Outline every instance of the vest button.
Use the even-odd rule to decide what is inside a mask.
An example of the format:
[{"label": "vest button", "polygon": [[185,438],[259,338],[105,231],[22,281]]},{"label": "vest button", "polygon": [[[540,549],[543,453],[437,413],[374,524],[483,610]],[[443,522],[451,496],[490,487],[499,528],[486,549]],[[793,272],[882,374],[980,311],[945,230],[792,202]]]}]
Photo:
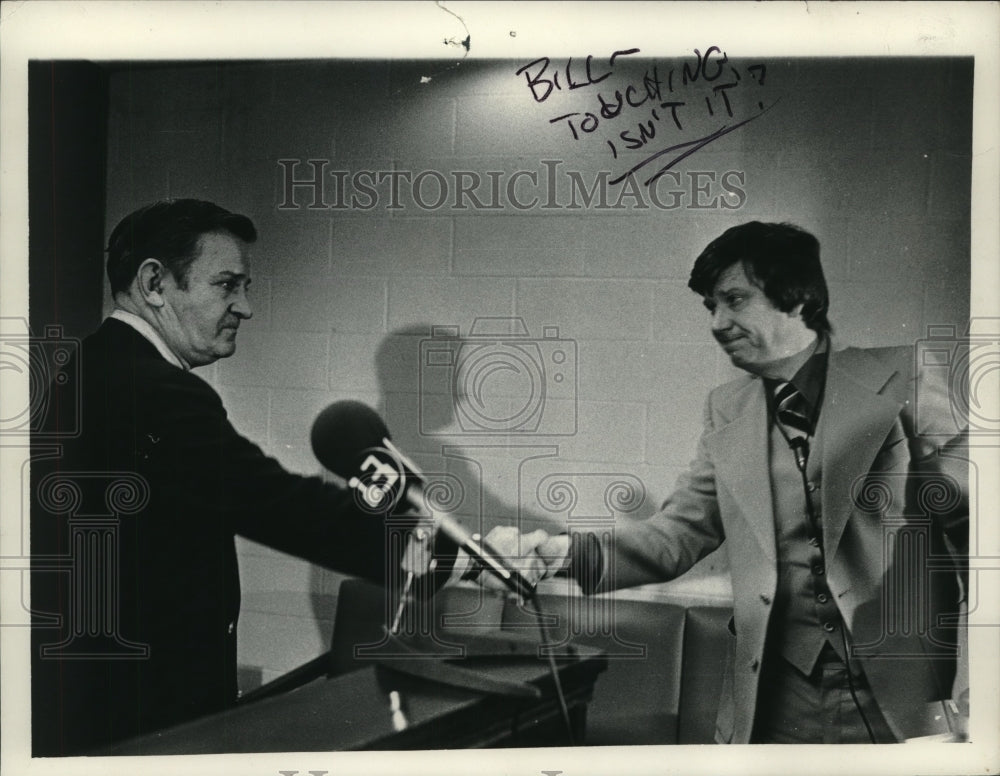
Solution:
[{"label": "vest button", "polygon": [[816,596],[816,600],[821,604],[825,604],[829,600],[828,596],[824,593],[820,593]]},{"label": "vest button", "polygon": [[818,576],[822,576],[825,572],[824,566],[820,564],[815,564],[812,568],[813,573]]},{"label": "vest button", "polygon": [[831,633],[836,630],[836,624],[833,622],[825,622],[822,627],[826,632]]},{"label": "vest button", "polygon": [[807,489],[810,493],[814,492],[818,489],[818,485],[815,483],[811,481],[807,483]]}]

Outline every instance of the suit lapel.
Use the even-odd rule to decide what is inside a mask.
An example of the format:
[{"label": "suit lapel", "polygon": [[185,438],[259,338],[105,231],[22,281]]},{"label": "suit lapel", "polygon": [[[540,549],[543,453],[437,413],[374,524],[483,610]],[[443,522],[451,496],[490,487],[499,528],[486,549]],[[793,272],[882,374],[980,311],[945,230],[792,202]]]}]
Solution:
[{"label": "suit lapel", "polygon": [[776,561],[775,535],[768,455],[768,436],[766,400],[763,383],[760,379],[751,379],[732,395],[730,402],[718,408],[719,414],[730,421],[713,432],[707,440],[710,444],[718,482],[728,489],[744,518],[752,527],[765,556]]},{"label": "suit lapel", "polygon": [[896,371],[869,357],[861,350],[830,352],[824,400],[820,416],[818,433],[823,439],[821,451],[824,482],[821,488],[824,544],[828,557],[833,557],[847,521],[855,506],[854,488],[868,472],[901,409],[901,402],[881,392]]},{"label": "suit lapel", "polygon": [[[900,411],[902,402],[881,392],[897,372],[859,350],[830,352],[824,398],[816,438],[823,440],[818,451],[822,461],[823,485],[821,489],[824,543],[828,557],[833,557],[854,503],[852,487],[866,475]],[[710,446],[718,482],[730,491],[744,518],[752,527],[767,558],[776,559],[774,519],[768,456],[767,408],[763,380],[750,379],[716,408],[724,423],[706,439]]]}]

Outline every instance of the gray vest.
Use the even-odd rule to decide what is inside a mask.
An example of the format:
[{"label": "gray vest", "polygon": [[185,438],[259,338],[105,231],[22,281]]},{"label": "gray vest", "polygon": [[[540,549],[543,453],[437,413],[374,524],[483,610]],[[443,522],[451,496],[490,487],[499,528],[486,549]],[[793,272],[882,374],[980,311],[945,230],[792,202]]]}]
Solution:
[{"label": "gray vest", "polygon": [[773,422],[769,437],[769,465],[774,514],[778,568],[778,584],[771,624],[773,655],[779,654],[806,675],[810,674],[824,645],[828,642],[843,661],[842,619],[828,587],[822,547],[820,490],[821,484],[821,438],[812,439],[806,472],[810,498],[816,518],[816,531],[812,529],[806,503],[806,491],[793,452],[777,424]]}]

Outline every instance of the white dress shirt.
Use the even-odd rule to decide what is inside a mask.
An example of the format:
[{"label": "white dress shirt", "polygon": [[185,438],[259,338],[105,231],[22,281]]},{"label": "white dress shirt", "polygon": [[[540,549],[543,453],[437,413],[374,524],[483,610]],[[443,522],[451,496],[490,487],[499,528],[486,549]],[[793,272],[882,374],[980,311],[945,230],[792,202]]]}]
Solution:
[{"label": "white dress shirt", "polygon": [[115,308],[109,316],[130,326],[148,340],[168,362],[182,369],[188,370],[189,366],[182,361],[176,354],[172,352],[164,341],[151,325],[139,316],[120,308]]}]

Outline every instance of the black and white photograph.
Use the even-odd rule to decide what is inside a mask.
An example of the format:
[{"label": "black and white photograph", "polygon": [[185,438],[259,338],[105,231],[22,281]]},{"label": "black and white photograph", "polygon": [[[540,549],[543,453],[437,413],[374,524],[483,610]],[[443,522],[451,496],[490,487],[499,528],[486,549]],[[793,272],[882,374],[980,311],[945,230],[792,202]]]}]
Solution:
[{"label": "black and white photograph", "polygon": [[15,774],[141,772],[234,774],[435,773],[531,774],[666,773],[988,773],[1000,766],[1000,533],[995,523],[1000,435],[1000,3],[505,2],[40,2],[0,6],[0,385],[0,632],[3,771]]}]

